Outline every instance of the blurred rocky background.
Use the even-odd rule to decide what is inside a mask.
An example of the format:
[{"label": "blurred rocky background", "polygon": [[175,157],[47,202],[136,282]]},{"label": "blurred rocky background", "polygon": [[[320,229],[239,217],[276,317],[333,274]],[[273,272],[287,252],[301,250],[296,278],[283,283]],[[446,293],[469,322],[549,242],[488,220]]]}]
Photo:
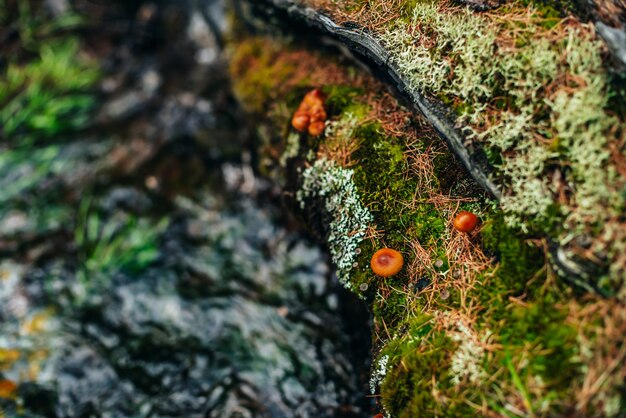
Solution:
[{"label": "blurred rocky background", "polygon": [[222,50],[227,13],[221,1],[129,1],[0,0],[0,416],[57,417],[365,417],[368,406],[364,397],[369,349],[367,315],[360,303],[338,288],[325,254],[301,232],[280,207],[280,191],[252,170],[254,139],[231,92]]}]

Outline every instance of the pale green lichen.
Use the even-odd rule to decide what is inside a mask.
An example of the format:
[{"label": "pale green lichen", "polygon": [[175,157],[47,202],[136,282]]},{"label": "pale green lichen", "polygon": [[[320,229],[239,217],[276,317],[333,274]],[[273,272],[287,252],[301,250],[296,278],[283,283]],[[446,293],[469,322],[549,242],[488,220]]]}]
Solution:
[{"label": "pale green lichen", "polygon": [[375,394],[378,387],[383,381],[387,373],[387,367],[389,360],[389,355],[382,355],[376,363],[376,368],[372,371],[369,383],[370,389],[371,394]]},{"label": "pale green lichen", "polygon": [[344,140],[349,140],[353,138],[357,128],[361,122],[355,113],[349,111],[342,114],[340,119],[328,122],[325,134],[327,137],[338,138]]},{"label": "pale green lichen", "polygon": [[[523,230],[550,228],[556,214],[562,227],[557,236],[564,243],[571,239],[571,234],[587,233],[598,228],[605,228],[608,221],[619,214],[625,203],[625,196],[620,191],[620,180],[610,160],[609,141],[620,120],[608,112],[610,93],[608,75],[602,61],[603,46],[586,24],[562,25],[557,31],[547,32],[540,18],[527,18],[512,31],[505,19],[499,21],[464,9],[447,10],[438,4],[417,2],[409,22],[399,20],[378,35],[391,53],[391,61],[413,90],[466,104],[458,109],[460,122],[464,122],[467,138],[479,141],[500,157],[495,164],[498,175],[506,190],[501,203],[508,224]],[[617,249],[608,241],[596,240],[594,250],[617,257]],[[611,274],[618,289],[623,282],[623,269],[612,268]],[[568,201],[556,201],[564,186],[568,191]]]},{"label": "pale green lichen", "polygon": [[319,159],[313,165],[304,170],[302,174],[302,186],[296,196],[301,208],[305,208],[308,199],[322,199],[324,203],[324,208],[330,219],[327,239],[332,260],[337,269],[337,275],[341,283],[347,288],[351,288],[350,277],[350,271],[353,267],[357,256],[356,251],[366,234],[367,229],[372,219],[370,212],[362,204],[353,180],[353,171],[339,166],[331,160]]},{"label": "pale green lichen", "polygon": [[282,167],[286,167],[288,160],[297,157],[300,147],[300,135],[292,131],[288,136],[286,142],[285,149],[282,154],[279,163]]},{"label": "pale green lichen", "polygon": [[479,338],[465,323],[459,320],[455,320],[455,329],[451,331],[451,340],[460,344],[452,356],[450,371],[452,375],[451,381],[455,385],[459,385],[466,380],[474,384],[478,384],[485,379],[487,375],[481,364],[483,362],[486,351],[484,347],[486,342],[492,334],[488,331]]}]

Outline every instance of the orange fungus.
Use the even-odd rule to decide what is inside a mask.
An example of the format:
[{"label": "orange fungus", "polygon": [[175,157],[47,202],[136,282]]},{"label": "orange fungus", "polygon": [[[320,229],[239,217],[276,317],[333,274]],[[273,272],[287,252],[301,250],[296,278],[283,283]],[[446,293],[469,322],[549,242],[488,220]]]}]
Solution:
[{"label": "orange fungus", "polygon": [[8,399],[13,398],[17,390],[17,386],[13,381],[4,379],[5,380],[0,380],[0,398]]},{"label": "orange fungus", "polygon": [[324,108],[324,95],[320,90],[315,89],[306,94],[292,118],[292,126],[298,131],[303,132],[307,132],[312,136],[318,136],[322,134],[325,128],[325,122],[327,118],[327,114]]},{"label": "orange fungus", "polygon": [[325,126],[324,122],[318,121],[310,124],[308,128],[308,131],[311,136],[318,136],[322,134],[325,128]]},{"label": "orange fungus", "polygon": [[395,250],[388,248],[384,248],[379,250],[372,256],[371,265],[373,272],[378,275],[384,277],[389,277],[395,275],[402,269],[404,262],[402,254]]},{"label": "orange fungus", "polygon": [[297,130],[301,132],[302,132],[306,131],[309,126],[310,122],[310,117],[308,113],[300,111],[297,111],[294,115],[292,119],[292,126]]},{"label": "orange fungus", "polygon": [[470,212],[464,211],[460,211],[454,219],[453,224],[454,228],[461,232],[465,232],[466,233],[470,232],[475,229],[477,225],[479,220],[477,216]]}]

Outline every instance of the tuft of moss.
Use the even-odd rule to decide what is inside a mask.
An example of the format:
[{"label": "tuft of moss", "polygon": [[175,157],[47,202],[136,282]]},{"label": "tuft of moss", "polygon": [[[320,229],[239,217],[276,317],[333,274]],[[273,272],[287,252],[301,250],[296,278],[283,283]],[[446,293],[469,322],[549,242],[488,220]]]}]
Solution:
[{"label": "tuft of moss", "polygon": [[257,113],[263,113],[270,102],[279,97],[276,87],[286,82],[294,71],[294,67],[288,63],[277,59],[280,50],[259,38],[252,38],[238,44],[237,48],[232,52],[230,63],[230,71],[235,81],[234,88],[238,96],[246,98],[246,108]]},{"label": "tuft of moss", "polygon": [[545,266],[545,255],[537,246],[527,242],[511,228],[507,226],[501,214],[497,214],[486,221],[481,232],[484,247],[488,254],[495,256],[499,263],[498,269],[495,271],[492,282],[497,284],[498,290],[504,294],[520,295],[526,290],[527,282],[539,272]]},{"label": "tuft of moss", "polygon": [[447,372],[451,364],[451,354],[457,345],[445,332],[433,330],[432,318],[426,315],[420,315],[410,320],[409,330],[404,338],[391,341],[381,352],[381,356],[388,356],[389,360],[386,375],[380,389],[382,404],[390,416],[406,418],[421,416],[472,416],[475,412],[470,407],[449,396],[446,388],[451,386],[451,378]]}]

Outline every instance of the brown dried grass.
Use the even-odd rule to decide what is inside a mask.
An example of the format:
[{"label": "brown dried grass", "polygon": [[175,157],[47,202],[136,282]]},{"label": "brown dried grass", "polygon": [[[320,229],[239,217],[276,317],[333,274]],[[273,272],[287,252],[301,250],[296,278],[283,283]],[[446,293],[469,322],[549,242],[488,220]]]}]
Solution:
[{"label": "brown dried grass", "polygon": [[607,400],[607,394],[618,395],[617,391],[626,379],[626,324],[626,305],[614,300],[601,299],[589,297],[585,305],[573,300],[569,305],[568,323],[579,330],[579,340],[581,348],[580,359],[584,367],[585,373],[582,382],[577,381],[573,382],[576,401],[576,411],[584,417],[591,410],[602,410],[602,406]]}]

